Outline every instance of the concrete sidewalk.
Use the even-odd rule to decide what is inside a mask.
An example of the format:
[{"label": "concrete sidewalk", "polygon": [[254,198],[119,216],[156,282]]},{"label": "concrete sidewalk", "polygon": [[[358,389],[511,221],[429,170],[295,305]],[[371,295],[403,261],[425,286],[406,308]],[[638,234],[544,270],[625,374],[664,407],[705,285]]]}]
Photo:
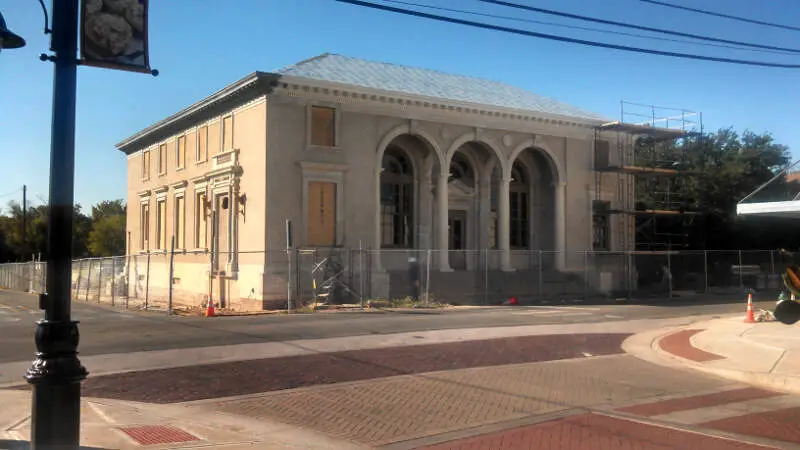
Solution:
[{"label": "concrete sidewalk", "polygon": [[[153,449],[221,447],[227,449],[361,449],[365,447],[346,441],[329,437],[310,430],[267,420],[255,420],[245,417],[210,411],[199,414],[194,409],[179,405],[158,405],[103,399],[83,398],[81,405],[81,446],[86,449],[122,449],[147,447]],[[0,412],[0,449],[27,450],[30,433],[30,392],[0,389],[0,404],[4,405]]]},{"label": "concrete sidewalk", "polygon": [[650,362],[670,366],[683,366],[737,381],[792,393],[800,393],[800,328],[775,322],[744,323],[744,314],[699,321],[685,326],[663,328],[634,335],[622,345],[625,351]]}]

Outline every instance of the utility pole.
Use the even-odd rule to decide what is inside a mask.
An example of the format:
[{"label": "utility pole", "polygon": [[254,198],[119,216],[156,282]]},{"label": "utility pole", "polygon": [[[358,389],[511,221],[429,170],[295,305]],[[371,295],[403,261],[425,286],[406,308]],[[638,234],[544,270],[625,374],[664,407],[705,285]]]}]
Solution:
[{"label": "utility pole", "polygon": [[26,244],[27,242],[27,210],[26,189],[26,185],[23,185],[22,213],[22,224],[21,237],[24,250],[27,250]]}]

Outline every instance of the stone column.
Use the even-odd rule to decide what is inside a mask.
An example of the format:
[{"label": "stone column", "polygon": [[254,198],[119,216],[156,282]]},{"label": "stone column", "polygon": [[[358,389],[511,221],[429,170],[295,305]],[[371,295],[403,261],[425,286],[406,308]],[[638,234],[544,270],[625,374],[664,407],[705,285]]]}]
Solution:
[{"label": "stone column", "polygon": [[381,261],[381,219],[381,169],[377,167],[375,174],[374,206],[375,222],[373,249],[374,251],[371,256],[372,260],[373,270],[377,272],[383,272],[384,270]]},{"label": "stone column", "polygon": [[503,178],[499,184],[498,201],[498,213],[499,217],[498,224],[498,247],[501,251],[500,269],[504,271],[512,271],[511,263],[510,244],[510,178]]},{"label": "stone column", "polygon": [[448,211],[449,207],[448,192],[448,178],[449,174],[445,171],[441,171],[437,183],[437,227],[438,250],[439,264],[440,271],[445,272],[453,271],[449,265],[449,244],[448,240],[449,236]]},{"label": "stone column", "polygon": [[554,183],[554,192],[554,249],[557,253],[555,259],[555,268],[560,271],[566,268],[566,238],[565,234],[566,228],[566,183]]}]

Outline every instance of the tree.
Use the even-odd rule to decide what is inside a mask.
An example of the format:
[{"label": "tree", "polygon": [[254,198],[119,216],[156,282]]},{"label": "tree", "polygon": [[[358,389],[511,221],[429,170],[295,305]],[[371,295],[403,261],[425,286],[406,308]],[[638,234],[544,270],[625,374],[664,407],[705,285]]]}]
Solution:
[{"label": "tree", "polygon": [[[717,131],[689,138],[683,142],[658,148],[656,159],[662,161],[675,161],[685,173],[672,181],[673,198],[683,200],[681,206],[687,211],[695,212],[694,219],[688,227],[690,247],[695,249],[770,248],[800,244],[796,236],[797,223],[771,218],[743,218],[736,215],[736,206],[739,201],[771,179],[790,163],[790,152],[787,146],[776,143],[770,133],[757,134],[748,130],[739,134],[729,127]],[[784,177],[780,177],[754,196],[751,201],[766,201],[787,200],[800,191],[800,184],[787,182]],[[652,208],[658,188],[640,189],[638,201],[641,208]],[[650,143],[641,140],[640,151]]]},{"label": "tree", "polygon": [[93,256],[112,256],[125,254],[125,216],[122,214],[115,214],[110,216],[102,216],[92,222],[92,228],[88,238],[88,249]]}]

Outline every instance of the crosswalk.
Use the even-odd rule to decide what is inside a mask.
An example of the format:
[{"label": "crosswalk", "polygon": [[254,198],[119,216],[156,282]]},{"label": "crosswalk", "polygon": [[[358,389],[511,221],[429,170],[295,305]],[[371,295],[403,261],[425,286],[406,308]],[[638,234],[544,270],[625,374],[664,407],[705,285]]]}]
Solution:
[{"label": "crosswalk", "polygon": [[609,314],[608,310],[599,307],[579,306],[557,305],[536,305],[534,306],[508,306],[484,309],[487,312],[498,312],[502,311],[515,316],[526,316],[532,318],[553,319],[558,318],[573,317],[577,320],[595,318],[599,318],[609,320],[617,320],[624,319],[624,315],[614,314]]},{"label": "crosswalk", "polygon": [[0,304],[0,323],[8,323],[19,322],[24,320],[28,321],[33,316],[42,314],[41,311],[32,309],[19,305],[6,305]]}]

